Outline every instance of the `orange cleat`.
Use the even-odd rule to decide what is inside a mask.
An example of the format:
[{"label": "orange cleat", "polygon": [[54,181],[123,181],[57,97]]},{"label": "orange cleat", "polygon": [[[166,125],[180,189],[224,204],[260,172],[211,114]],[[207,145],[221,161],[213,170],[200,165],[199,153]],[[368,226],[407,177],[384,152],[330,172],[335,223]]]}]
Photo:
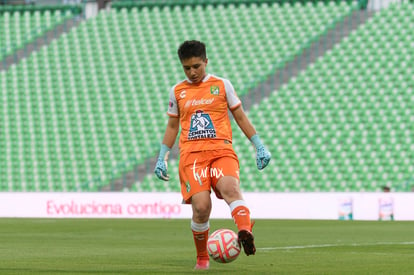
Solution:
[{"label": "orange cleat", "polygon": [[196,270],[208,270],[209,268],[209,259],[206,259],[202,258],[204,259],[197,258],[197,262],[195,267],[193,268]]}]

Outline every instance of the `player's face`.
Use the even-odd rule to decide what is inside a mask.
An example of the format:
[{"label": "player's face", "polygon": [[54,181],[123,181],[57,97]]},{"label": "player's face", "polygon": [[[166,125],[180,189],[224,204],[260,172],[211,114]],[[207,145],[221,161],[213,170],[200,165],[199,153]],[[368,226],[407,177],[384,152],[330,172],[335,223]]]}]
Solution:
[{"label": "player's face", "polygon": [[202,81],[206,75],[206,66],[208,62],[208,60],[207,59],[203,59],[199,57],[192,57],[187,59],[181,60],[181,61],[184,71],[186,75],[189,80],[194,83],[198,83]]}]

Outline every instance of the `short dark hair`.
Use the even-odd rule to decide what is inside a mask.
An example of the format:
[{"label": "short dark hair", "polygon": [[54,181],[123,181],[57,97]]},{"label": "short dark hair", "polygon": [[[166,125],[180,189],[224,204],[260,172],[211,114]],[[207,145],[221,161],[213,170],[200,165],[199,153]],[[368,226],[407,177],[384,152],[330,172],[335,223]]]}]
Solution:
[{"label": "short dark hair", "polygon": [[206,55],[206,48],[204,43],[200,41],[194,40],[189,40],[183,42],[178,49],[177,54],[178,52],[178,56],[181,61],[187,59],[194,57],[199,57],[205,60],[207,56]]}]

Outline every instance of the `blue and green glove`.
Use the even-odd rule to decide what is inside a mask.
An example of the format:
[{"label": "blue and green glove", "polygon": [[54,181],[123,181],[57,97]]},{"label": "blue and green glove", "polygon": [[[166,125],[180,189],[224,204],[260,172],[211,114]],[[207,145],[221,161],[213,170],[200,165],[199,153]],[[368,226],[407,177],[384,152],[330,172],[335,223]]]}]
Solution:
[{"label": "blue and green glove", "polygon": [[257,134],[254,134],[250,139],[250,140],[253,144],[256,150],[256,160],[257,168],[260,170],[264,169],[268,164],[271,158],[271,154],[265,147]]},{"label": "blue and green glove", "polygon": [[167,172],[168,164],[167,165],[168,158],[171,148],[170,148],[164,144],[162,144],[154,172],[157,176],[158,178],[162,180],[167,181],[169,180],[169,176]]}]

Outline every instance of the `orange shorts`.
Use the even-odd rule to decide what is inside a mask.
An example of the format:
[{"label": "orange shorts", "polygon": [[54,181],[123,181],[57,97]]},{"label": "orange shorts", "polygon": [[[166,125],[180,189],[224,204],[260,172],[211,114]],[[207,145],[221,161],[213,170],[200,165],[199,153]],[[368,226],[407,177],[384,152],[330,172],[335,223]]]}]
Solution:
[{"label": "orange shorts", "polygon": [[231,149],[221,149],[219,150],[214,150],[184,153],[180,156],[179,169],[179,174],[181,186],[181,191],[183,198],[183,202],[187,204],[191,202],[191,198],[193,195],[202,191],[211,191],[212,188],[218,198],[223,199],[216,189],[216,185],[219,179],[224,176],[233,176],[239,180],[239,163],[236,153]]}]

